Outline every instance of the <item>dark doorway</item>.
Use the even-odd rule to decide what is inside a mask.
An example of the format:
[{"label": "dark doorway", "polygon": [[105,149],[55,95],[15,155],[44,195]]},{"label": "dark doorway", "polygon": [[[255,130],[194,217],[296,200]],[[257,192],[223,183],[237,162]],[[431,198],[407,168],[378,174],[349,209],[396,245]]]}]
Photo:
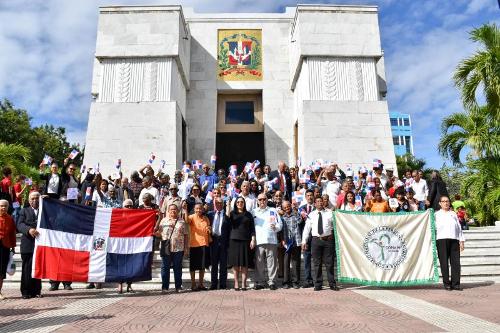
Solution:
[{"label": "dark doorway", "polygon": [[262,166],[265,164],[264,143],[264,132],[240,132],[238,133],[217,133],[216,138],[216,152],[217,158],[216,169],[223,168],[227,171],[230,165],[235,164],[238,166],[238,173],[240,173],[247,162],[252,162],[255,160],[259,160]]}]

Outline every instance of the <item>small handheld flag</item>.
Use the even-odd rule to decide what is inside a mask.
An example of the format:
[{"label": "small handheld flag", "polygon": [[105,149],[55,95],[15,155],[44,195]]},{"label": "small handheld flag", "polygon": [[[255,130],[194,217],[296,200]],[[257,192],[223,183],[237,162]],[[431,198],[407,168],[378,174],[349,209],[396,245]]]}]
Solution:
[{"label": "small handheld flag", "polygon": [[50,165],[52,162],[52,157],[48,156],[50,155],[45,154],[43,159],[43,163],[46,165]]},{"label": "small handheld flag", "polygon": [[215,165],[217,160],[217,156],[215,155],[211,155],[210,162],[212,165]]},{"label": "small handheld flag", "polygon": [[193,160],[192,163],[193,166],[193,170],[197,170],[201,169],[203,164],[201,160]]},{"label": "small handheld flag", "polygon": [[150,165],[154,162],[155,158],[155,155],[152,153],[151,152],[148,162],[149,166]]},{"label": "small handheld flag", "polygon": [[75,149],[73,149],[69,155],[68,157],[71,159],[75,159],[76,157],[79,153],[80,152]]},{"label": "small handheld flag", "polygon": [[190,172],[190,169],[188,165],[184,165],[182,169],[183,173],[187,173],[186,174]]},{"label": "small handheld flag", "polygon": [[230,176],[235,177],[237,176],[237,165],[231,165],[229,170]]},{"label": "small handheld flag", "polygon": [[82,165],[81,170],[80,168],[80,173],[83,174],[85,173],[86,169],[86,165]]},{"label": "small handheld flag", "polygon": [[32,179],[30,178],[26,178],[25,180],[25,184],[26,184],[30,186],[32,185]]},{"label": "small handheld flag", "polygon": [[92,196],[92,189],[89,185],[86,189],[85,200],[90,200]]},{"label": "small handheld flag", "polygon": [[94,169],[96,174],[98,174],[100,171],[99,165],[100,166],[98,162]]},{"label": "small handheld flag", "polygon": [[116,164],[116,168],[117,170],[121,170],[121,166],[122,162],[121,159],[118,159]]},{"label": "small handheld flag", "polygon": [[205,201],[207,203],[211,203],[213,200],[213,196],[212,191],[209,191],[206,196]]},{"label": "small handheld flag", "polygon": [[165,160],[161,160],[160,163],[160,169],[163,170],[165,168],[166,162]]}]

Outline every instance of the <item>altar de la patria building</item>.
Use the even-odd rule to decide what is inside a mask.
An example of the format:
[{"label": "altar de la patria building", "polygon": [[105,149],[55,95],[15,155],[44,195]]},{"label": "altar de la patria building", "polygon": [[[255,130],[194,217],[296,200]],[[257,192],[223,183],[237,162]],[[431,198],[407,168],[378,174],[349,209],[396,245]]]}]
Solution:
[{"label": "altar de la patria building", "polygon": [[381,48],[377,7],[369,6],[301,5],[279,13],[239,14],[201,14],[180,6],[117,6],[100,8],[92,84],[93,99],[89,117],[84,164],[88,166],[99,164],[103,174],[113,173],[117,158],[121,158],[124,175],[145,164],[151,151],[156,155],[155,170],[160,160],[165,160],[167,173],[180,168],[184,159],[209,161],[212,154],[218,155],[218,167],[258,159],[275,167],[279,159],[294,164],[298,156],[305,164],[319,158],[337,162],[342,167],[349,163],[356,169],[379,157],[386,166],[396,167],[387,102],[383,52]]}]

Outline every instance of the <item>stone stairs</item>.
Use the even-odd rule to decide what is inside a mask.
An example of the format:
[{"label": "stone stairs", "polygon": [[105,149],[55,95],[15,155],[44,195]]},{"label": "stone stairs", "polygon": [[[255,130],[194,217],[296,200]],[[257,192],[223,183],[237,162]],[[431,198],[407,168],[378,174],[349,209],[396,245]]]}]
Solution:
[{"label": "stone stairs", "polygon": [[[500,225],[493,227],[489,227],[471,228],[471,230],[465,231],[465,250],[461,253],[462,277],[462,281],[467,282],[491,281],[496,282],[500,282]],[[8,274],[6,282],[19,282],[21,277],[21,260],[19,252],[20,235],[17,235],[17,242],[15,259],[16,267],[16,273],[10,277]],[[159,283],[161,280],[160,272],[161,268],[161,258],[156,251],[153,260],[152,281],[140,282],[143,283]],[[189,266],[189,262],[185,259],[183,262],[183,281],[190,282]],[[229,268],[228,273],[229,286],[231,286],[233,278],[232,270]],[[208,269],[205,274],[205,281],[210,282],[210,272]],[[252,279],[253,275],[252,269],[249,273],[249,285],[253,285]],[[173,272],[171,269],[171,276],[170,280],[173,284]],[[303,273],[303,264],[302,266],[302,275]],[[190,286],[187,282],[186,286]]]}]

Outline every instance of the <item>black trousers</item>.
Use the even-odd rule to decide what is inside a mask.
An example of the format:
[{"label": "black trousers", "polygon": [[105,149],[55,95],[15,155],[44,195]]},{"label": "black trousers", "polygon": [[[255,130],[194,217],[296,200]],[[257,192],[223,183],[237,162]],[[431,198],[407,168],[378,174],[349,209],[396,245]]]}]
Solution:
[{"label": "black trousers", "polygon": [[326,269],[328,282],[330,286],[336,285],[335,277],[334,272],[334,251],[335,245],[333,240],[322,240],[317,237],[313,237],[311,244],[311,251],[314,276],[313,276],[315,287],[321,287],[323,284],[322,265],[324,264]]},{"label": "black trousers", "polygon": [[226,245],[222,241],[220,236],[213,235],[212,237],[213,241],[210,245],[211,271],[211,287],[215,288],[226,289],[227,285],[227,263],[228,249]]},{"label": "black trousers", "polygon": [[301,252],[301,246],[293,246],[291,250],[287,253],[285,253],[284,258],[284,277],[283,284],[288,284],[289,286],[292,282],[295,286],[295,284],[299,284],[300,280]]},{"label": "black trousers", "polygon": [[33,297],[41,294],[42,284],[41,280],[32,278],[32,263],[33,253],[26,254],[21,254],[22,264],[22,270],[20,290],[23,296],[29,296]]},{"label": "black trousers", "polygon": [[[438,239],[437,242],[437,248],[443,282],[445,286],[451,286],[452,288],[456,288],[460,286],[460,273],[461,269],[460,260],[460,250],[459,241],[455,239]],[[450,284],[449,269],[449,262],[451,267],[451,282]]]}]

